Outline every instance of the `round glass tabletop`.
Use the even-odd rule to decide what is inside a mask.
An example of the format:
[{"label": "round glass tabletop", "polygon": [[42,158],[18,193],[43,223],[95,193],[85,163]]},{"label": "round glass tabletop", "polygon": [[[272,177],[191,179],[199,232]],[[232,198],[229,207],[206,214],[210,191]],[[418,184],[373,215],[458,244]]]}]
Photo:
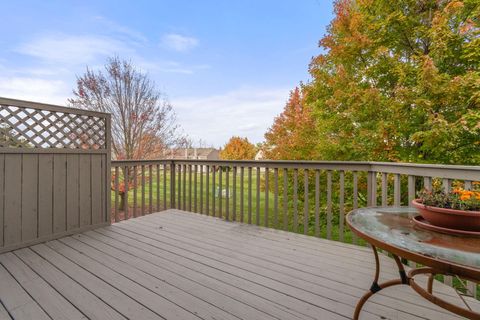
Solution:
[{"label": "round glass tabletop", "polygon": [[442,261],[448,264],[454,264],[466,267],[470,269],[480,269],[480,238],[444,234],[420,228],[412,221],[413,217],[419,215],[415,208],[407,207],[370,207],[353,210],[347,217],[347,222],[356,233],[368,241],[370,239],[387,246],[377,245],[380,248],[388,250],[386,247],[392,247],[401,251],[415,254],[427,258],[431,258]]}]

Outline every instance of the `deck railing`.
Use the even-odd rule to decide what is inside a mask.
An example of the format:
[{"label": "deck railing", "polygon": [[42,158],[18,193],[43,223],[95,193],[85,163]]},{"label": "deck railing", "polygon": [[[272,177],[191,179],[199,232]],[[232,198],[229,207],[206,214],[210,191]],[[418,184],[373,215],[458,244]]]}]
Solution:
[{"label": "deck railing", "polygon": [[[480,167],[462,166],[372,162],[306,161],[251,161],[155,160],[112,161],[112,221],[118,221],[171,208],[184,210],[240,222],[290,231],[344,242],[359,243],[358,239],[345,227],[345,214],[355,208],[367,206],[393,206],[408,205],[422,188],[437,185],[447,190],[457,185],[469,189],[480,180]],[[474,284],[467,283],[468,290],[475,296]],[[444,277],[445,283],[452,285],[454,280],[450,277]]]}]

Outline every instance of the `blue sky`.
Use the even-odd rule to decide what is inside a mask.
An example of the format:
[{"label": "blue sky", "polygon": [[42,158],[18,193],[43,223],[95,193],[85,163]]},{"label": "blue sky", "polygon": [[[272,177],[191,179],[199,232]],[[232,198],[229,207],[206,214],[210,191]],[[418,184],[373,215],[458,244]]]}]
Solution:
[{"label": "blue sky", "polygon": [[272,123],[274,116],[281,112],[290,90],[301,81],[308,81],[308,65],[312,56],[319,54],[318,41],[324,34],[332,15],[332,2],[328,0],[303,0],[185,1],[181,0],[143,1],[1,1],[1,10],[12,14],[3,15],[0,33],[0,96],[62,104],[71,96],[76,76],[82,74],[87,65],[93,68],[102,68],[108,56],[116,55],[128,59],[149,74],[173,105],[183,130],[195,141],[202,140],[210,145],[221,146],[233,135],[247,136],[253,143],[262,141],[264,133]]}]

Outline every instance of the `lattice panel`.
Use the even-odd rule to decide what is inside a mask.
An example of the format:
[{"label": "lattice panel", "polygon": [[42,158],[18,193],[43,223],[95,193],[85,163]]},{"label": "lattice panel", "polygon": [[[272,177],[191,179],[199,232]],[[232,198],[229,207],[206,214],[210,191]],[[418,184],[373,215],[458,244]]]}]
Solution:
[{"label": "lattice panel", "polygon": [[105,118],[78,114],[12,106],[0,105],[0,147],[23,148],[53,148],[82,149],[86,150],[97,149],[106,149],[106,127]]}]

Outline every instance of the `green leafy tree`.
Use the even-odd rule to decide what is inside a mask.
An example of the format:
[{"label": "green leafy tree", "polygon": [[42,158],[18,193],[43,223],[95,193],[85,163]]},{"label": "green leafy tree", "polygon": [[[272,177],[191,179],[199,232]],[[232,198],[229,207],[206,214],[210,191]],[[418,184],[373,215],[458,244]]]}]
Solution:
[{"label": "green leafy tree", "polygon": [[312,60],[310,69],[313,81],[304,87],[305,103],[312,108],[317,130],[317,153],[320,158],[334,160],[367,160],[470,164],[480,164],[480,4],[478,0],[453,1],[423,0],[388,1],[384,0],[338,0],[335,4],[335,17],[328,28],[328,32],[319,43],[326,51]]}]

